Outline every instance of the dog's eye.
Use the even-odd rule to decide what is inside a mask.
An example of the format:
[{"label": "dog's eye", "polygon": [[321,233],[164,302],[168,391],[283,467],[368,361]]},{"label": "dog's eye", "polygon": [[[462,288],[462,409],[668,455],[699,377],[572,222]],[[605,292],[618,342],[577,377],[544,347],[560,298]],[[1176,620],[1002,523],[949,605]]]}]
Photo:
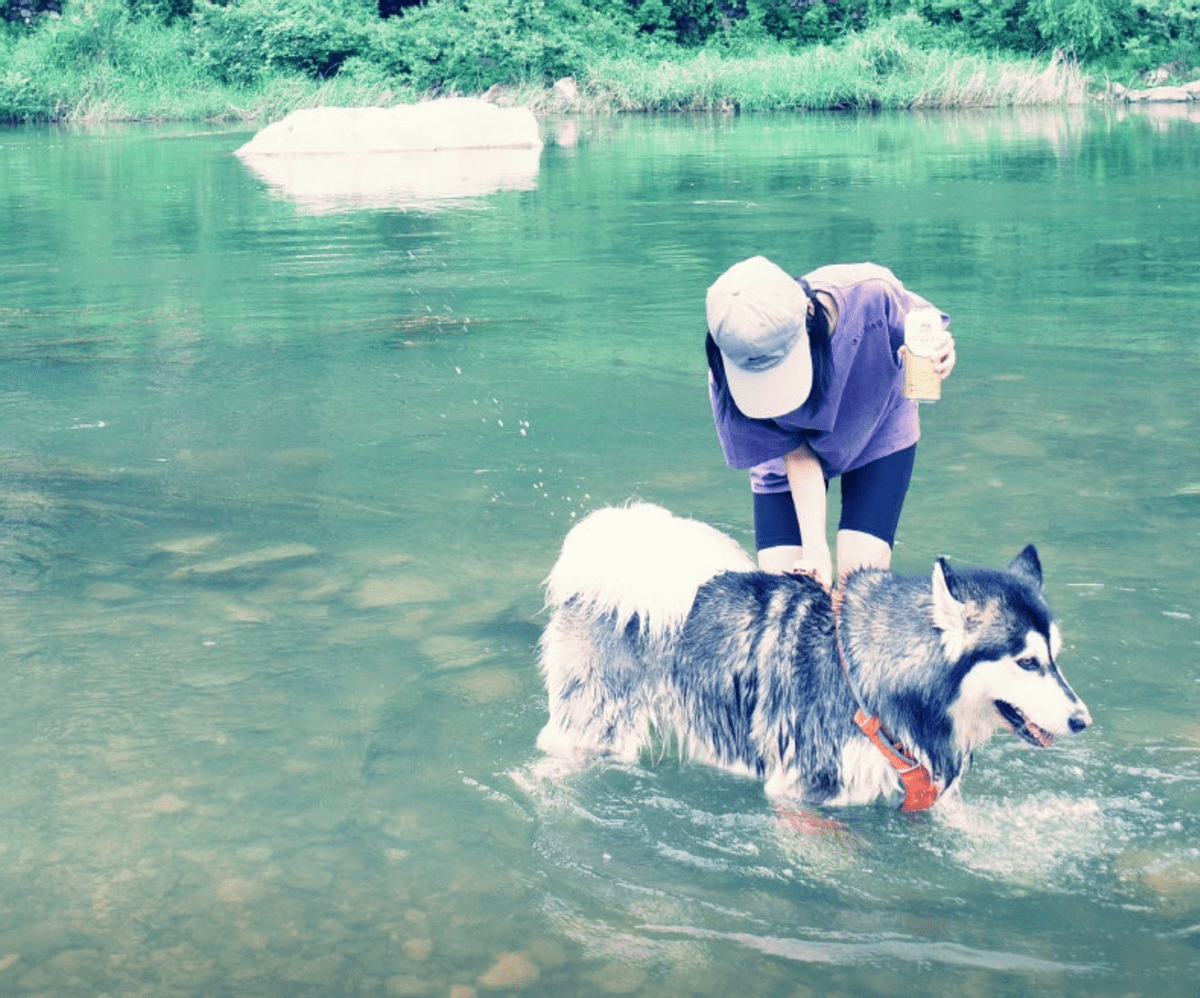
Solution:
[{"label": "dog's eye", "polygon": [[1041,665],[1038,659],[1032,656],[1026,656],[1017,660],[1018,666],[1024,670],[1029,671],[1040,671]]}]

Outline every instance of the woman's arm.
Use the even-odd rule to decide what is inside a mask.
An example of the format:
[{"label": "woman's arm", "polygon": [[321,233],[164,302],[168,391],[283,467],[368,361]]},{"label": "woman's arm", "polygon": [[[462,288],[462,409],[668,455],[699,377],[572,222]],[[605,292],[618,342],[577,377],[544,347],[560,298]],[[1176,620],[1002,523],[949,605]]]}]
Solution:
[{"label": "woman's arm", "polygon": [[802,572],[812,572],[827,589],[832,585],[832,559],[826,535],[826,519],[827,497],[824,475],[819,460],[804,443],[784,457],[785,467],[799,523],[802,542],[801,554],[792,570]]}]

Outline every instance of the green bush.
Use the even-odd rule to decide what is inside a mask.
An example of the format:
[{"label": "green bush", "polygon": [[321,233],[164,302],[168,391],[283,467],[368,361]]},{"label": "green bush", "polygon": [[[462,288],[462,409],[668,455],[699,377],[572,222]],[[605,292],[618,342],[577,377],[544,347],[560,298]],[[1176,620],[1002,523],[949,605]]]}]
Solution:
[{"label": "green bush", "polygon": [[[1173,50],[1182,55],[1181,62],[1194,57],[1197,39],[1197,13],[1200,9],[1200,0],[913,0],[912,8],[933,25],[956,28],[978,50],[995,49],[1024,53],[1036,53],[1059,49],[1082,59],[1111,62],[1123,52],[1142,52],[1146,60],[1169,61],[1165,55]],[[887,3],[891,0],[872,0],[873,4]]]},{"label": "green bush", "polygon": [[1026,20],[1046,46],[1070,52],[1081,58],[1090,58],[1114,46],[1129,30],[1133,10],[1128,0],[1029,0],[1024,14]]},{"label": "green bush", "polygon": [[192,18],[195,32],[195,47],[197,59],[222,83],[244,86],[253,84],[272,72],[282,70],[320,79],[334,75],[345,60],[359,52],[367,43],[369,31],[363,4],[357,0],[243,0],[223,6],[204,0],[197,0]]},{"label": "green bush", "polygon": [[624,50],[630,43],[629,34],[620,30],[618,22],[580,0],[432,0],[425,6],[409,8],[401,16],[387,19],[375,28],[364,58],[378,65],[385,74],[408,82],[419,89],[444,89],[468,92],[486,90],[491,84],[549,80],[581,73],[593,56]]},{"label": "green bush", "polygon": [[1122,43],[1121,58],[1109,60],[1115,64],[1127,63],[1136,70],[1144,70],[1168,63],[1182,69],[1190,69],[1200,64],[1200,0],[1140,0],[1136,7],[1137,30]]}]

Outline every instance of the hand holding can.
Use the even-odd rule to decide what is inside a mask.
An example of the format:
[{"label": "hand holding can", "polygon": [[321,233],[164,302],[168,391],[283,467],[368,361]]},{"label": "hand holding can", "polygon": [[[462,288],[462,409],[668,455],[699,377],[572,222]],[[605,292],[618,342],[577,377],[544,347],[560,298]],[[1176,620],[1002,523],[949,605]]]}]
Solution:
[{"label": "hand holding can", "polygon": [[934,355],[947,336],[941,312],[934,308],[921,308],[910,311],[905,319],[905,338],[903,354],[904,380],[904,394],[906,398],[918,401],[935,401],[941,398],[941,377],[937,371]]}]

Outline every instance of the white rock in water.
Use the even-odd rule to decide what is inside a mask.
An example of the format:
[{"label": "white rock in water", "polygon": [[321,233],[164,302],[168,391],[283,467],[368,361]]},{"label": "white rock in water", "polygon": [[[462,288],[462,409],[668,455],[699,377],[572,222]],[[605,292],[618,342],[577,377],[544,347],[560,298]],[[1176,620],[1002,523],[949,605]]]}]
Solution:
[{"label": "white rock in water", "polygon": [[1185,87],[1160,86],[1142,90],[1131,90],[1126,92],[1125,97],[1129,102],[1154,103],[1183,103],[1192,99],[1192,94]]},{"label": "white rock in water", "polygon": [[249,168],[306,212],[320,213],[368,208],[434,209],[465,198],[478,198],[503,190],[530,190],[536,187],[542,145],[536,120],[528,108],[501,108],[476,98],[452,98],[390,108],[323,108],[299,110],[262,130],[236,153]]},{"label": "white rock in water", "polygon": [[536,117],[526,108],[504,108],[473,98],[449,98],[387,108],[315,108],[298,110],[258,132],[252,140],[236,151],[239,156],[345,153],[387,153],[461,149],[542,148]]}]

